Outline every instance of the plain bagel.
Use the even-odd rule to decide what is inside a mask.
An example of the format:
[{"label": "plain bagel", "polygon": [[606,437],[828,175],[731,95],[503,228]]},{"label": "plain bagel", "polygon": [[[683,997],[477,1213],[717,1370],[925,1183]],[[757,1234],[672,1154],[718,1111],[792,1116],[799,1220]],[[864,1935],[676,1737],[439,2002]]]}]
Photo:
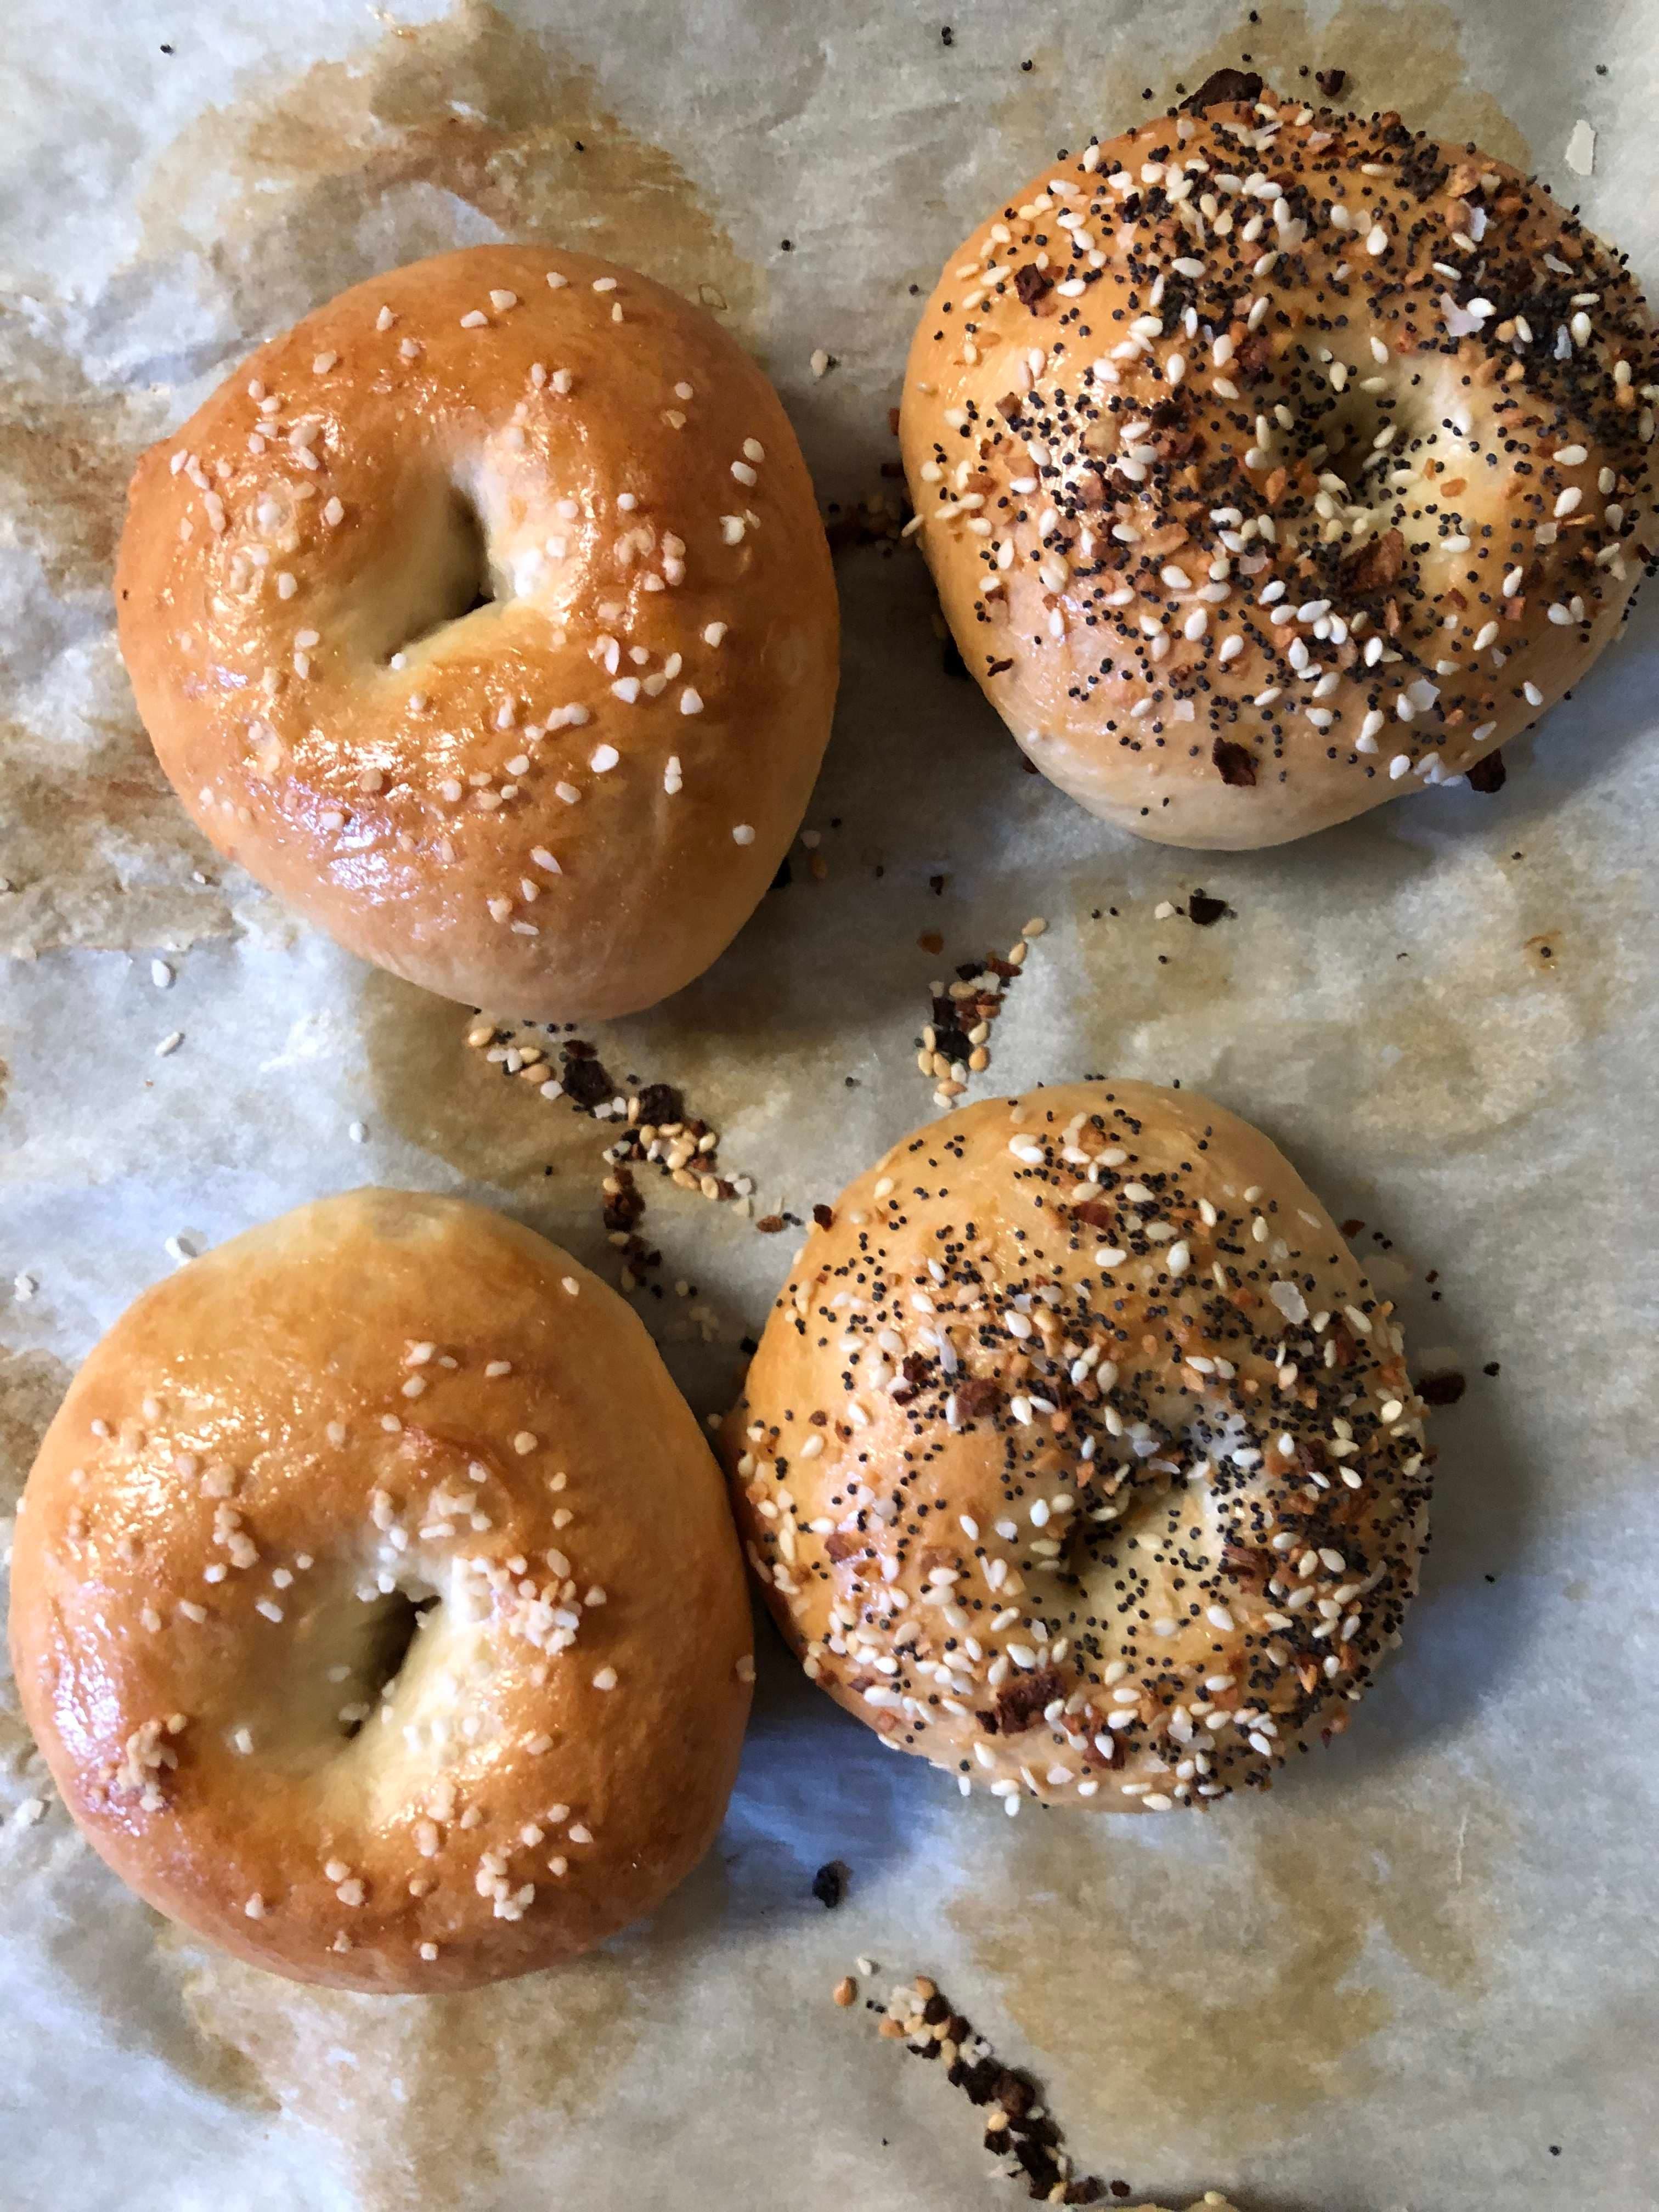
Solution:
[{"label": "plain bagel", "polygon": [[380,1992],[456,1990],[574,1957],[658,1905],[712,1842],[735,1774],[753,1673],[744,1577],[717,1466],[640,1322],[611,1289],[531,1231],[457,1200],[368,1190],[307,1206],[218,1247],[142,1296],[88,1356],[43,1442],[20,1509],[12,1571],[10,1644],[24,1711],[69,1809],[112,1869],[158,1909],[246,1960],[294,1978]]},{"label": "plain bagel", "polygon": [[1270,846],[1345,819],[1407,788],[1501,773],[1480,765],[1576,683],[1617,631],[1652,544],[1655,326],[1625,262],[1533,181],[1472,149],[1437,144],[1387,114],[1364,119],[1267,93],[1255,76],[1223,70],[1176,112],[1054,162],[977,228],[949,261],[914,337],[902,411],[902,450],[922,542],[961,654],[1034,764],[1091,812],[1146,838],[1202,848]]},{"label": "plain bagel", "polygon": [[1340,1729],[1401,1622],[1425,1540],[1428,1485],[1420,1422],[1391,1304],[1370,1290],[1327,1212],[1265,1136],[1197,1095],[1127,1082],[1071,1084],[959,1109],[912,1133],[848,1188],[809,1238],[768,1323],[725,1439],[741,1528],[771,1608],[811,1678],[886,1740],[1001,1796],[1121,1811],[1202,1804],[1240,1785],[1262,1787],[1297,1748]]},{"label": "plain bagel", "polygon": [[564,250],[491,245],[438,256],[353,288],[262,348],[137,469],[116,579],[121,647],[156,755],[198,826],[282,899],[364,957],[452,999],[542,1019],[602,1018],[648,1006],[707,969],[761,900],[799,822],[828,737],[838,668],[836,592],[810,480],[783,408],[760,368],[707,313],[635,271]]}]

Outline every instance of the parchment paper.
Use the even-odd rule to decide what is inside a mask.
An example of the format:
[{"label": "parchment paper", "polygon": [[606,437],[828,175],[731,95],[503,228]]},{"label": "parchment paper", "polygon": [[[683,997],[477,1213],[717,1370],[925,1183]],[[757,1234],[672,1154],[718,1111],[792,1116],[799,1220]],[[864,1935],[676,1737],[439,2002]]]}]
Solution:
[{"label": "parchment paper", "polygon": [[[0,1692],[0,2203],[17,2209],[653,2207],[927,2212],[1024,2200],[987,2172],[969,2107],[828,1992],[860,1951],[891,1981],[924,1969],[1048,2089],[1081,2165],[1151,2196],[1224,2185],[1257,2212],[1465,2212],[1490,2205],[1625,2212],[1656,2203],[1652,1759],[1654,898],[1659,592],[1573,698],[1512,753],[1502,794],[1423,793],[1286,851],[1218,859],[1128,843],[1028,774],[973,687],[946,673],[915,554],[872,544],[842,558],[848,651],[837,732],[808,823],[823,835],[711,975],[667,1006],[595,1036],[614,1072],[680,1084],[765,1212],[805,1212],[933,1106],[914,1058],[929,983],[1047,917],[975,1092],[1104,1070],[1202,1086],[1275,1134],[1403,1301],[1417,1371],[1458,1368],[1469,1389],[1434,1425],[1443,1459],[1433,1555],[1404,1650],[1342,1743],[1257,1800],[1200,1819],[1006,1818],[833,1711],[765,1637],[753,1736],[719,1849],[659,1918],[574,1971],[444,2002],[307,1994],[204,1954],[125,1893],[79,1842]],[[945,0],[930,14],[874,0],[509,0],[450,15],[317,0],[129,1],[118,11],[9,0],[1,161],[0,932],[0,1509],[9,1509],[75,1361],[173,1258],[321,1192],[373,1179],[473,1192],[616,1272],[596,1204],[602,1129],[503,1078],[463,1043],[464,1015],[337,954],[199,845],[149,757],[113,649],[107,571],[130,462],[257,341],[349,281],[418,253],[505,234],[592,244],[700,295],[767,361],[830,501],[895,496],[889,422],[916,298],[975,218],[1042,158],[1246,53],[1284,85],[1303,67],[1346,67],[1353,102],[1535,164],[1659,286],[1651,132],[1659,62],[1652,9],[1628,4],[1297,5]],[[696,1295],[638,1297],[699,1411],[724,1407],[795,1237],[655,1185],[646,1232]],[[812,1899],[813,1869],[839,1857],[852,1875],[838,1911]],[[1177,908],[1200,885],[1232,911],[1201,929]],[[1565,163],[1578,122],[1595,131],[1593,174]]]}]

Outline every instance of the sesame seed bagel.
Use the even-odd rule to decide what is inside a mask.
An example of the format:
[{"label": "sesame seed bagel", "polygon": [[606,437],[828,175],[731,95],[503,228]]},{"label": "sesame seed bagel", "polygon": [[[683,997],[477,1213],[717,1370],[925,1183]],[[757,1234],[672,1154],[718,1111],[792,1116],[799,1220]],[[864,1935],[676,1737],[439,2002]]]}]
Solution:
[{"label": "sesame seed bagel", "polygon": [[1156,842],[1224,849],[1271,846],[1344,820],[1403,790],[1466,776],[1494,789],[1502,764],[1480,765],[1575,684],[1618,630],[1652,543],[1655,325],[1623,261],[1539,186],[1500,161],[1409,132],[1394,113],[1363,119],[1266,93],[1255,76],[1221,70],[1187,106],[1044,169],[952,255],[918,327],[909,356],[900,430],[921,540],[962,655],[1034,764],[1093,814]]},{"label": "sesame seed bagel", "polygon": [[556,1248],[507,1218],[450,1199],[370,1189],[314,1203],[233,1239],[141,1296],[88,1356],[45,1438],[19,1510],[9,1632],[23,1709],[68,1807],[102,1857],[151,1905],[247,1960],[295,1979],[375,1991],[446,1991],[522,1973],[577,1955],[659,1903],[711,1844],[734,1778],[753,1674],[744,1581],[717,1466],[639,1321],[615,1293]]},{"label": "sesame seed bagel", "polygon": [[261,349],[136,471],[117,572],[120,645],[155,753],[199,828],[281,899],[363,957],[449,998],[547,1020],[616,1016],[650,1006],[700,975],[729,943],[768,887],[802,815],[829,733],[837,675],[836,592],[809,476],[778,397],[757,366],[706,313],[635,272],[572,252],[491,245],[435,257],[354,287]]},{"label": "sesame seed bagel", "polygon": [[910,1134],[850,1187],[806,1243],[765,1330],[725,1441],[742,1532],[773,1611],[811,1677],[884,1739],[1003,1797],[1122,1811],[1206,1803],[1240,1785],[1266,1787],[1292,1751],[1340,1729],[1400,1625],[1425,1540],[1427,1489],[1421,1422],[1390,1303],[1372,1292],[1328,1215],[1265,1136],[1201,1097],[1132,1082],[1086,1082],[963,1108]]}]

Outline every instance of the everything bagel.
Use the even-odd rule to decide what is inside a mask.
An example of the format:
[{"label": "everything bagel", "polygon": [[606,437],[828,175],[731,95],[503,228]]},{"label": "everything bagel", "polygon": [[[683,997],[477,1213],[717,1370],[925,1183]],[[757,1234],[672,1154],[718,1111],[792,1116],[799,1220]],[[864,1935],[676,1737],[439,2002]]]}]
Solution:
[{"label": "everything bagel", "polygon": [[610,1288],[526,1228],[453,1200],[368,1190],[308,1206],[218,1247],[141,1297],[91,1353],[46,1434],[20,1507],[12,1573],[10,1643],[23,1708],[67,1806],[106,1861],[157,1908],[245,1959],[293,1978],[376,1991],[457,1990],[577,1955],[657,1905],[705,1851],[722,1819],[751,1692],[750,1625],[738,1555],[714,1459],[640,1323]]},{"label": "everything bagel", "polygon": [[1408,132],[1395,114],[1362,119],[1279,97],[1240,71],[1221,71],[1180,112],[1048,166],[953,253],[917,329],[907,370],[901,437],[922,544],[962,655],[1034,764],[1093,813],[1153,841],[1220,848],[1273,845],[1345,819],[1403,789],[1463,776],[1562,696],[1615,635],[1652,544],[1655,325],[1624,262],[1540,188],[1502,162]]},{"label": "everything bagel", "polygon": [[743,1532],[770,1607],[811,1677],[888,1741],[1001,1796],[1012,1814],[1025,1798],[1120,1811],[1205,1804],[1238,1786],[1264,1787],[1294,1750],[1340,1729],[1401,1624],[1425,1537],[1427,1488],[1421,1425],[1391,1304],[1371,1291],[1323,1207],[1261,1134],[1197,1095],[1115,1081],[1066,1085],[960,1109],[913,1133],[848,1188],[807,1242],[765,1329],[725,1442]]},{"label": "everything bagel", "polygon": [[653,1004],[705,969],[760,901],[799,822],[827,738],[836,682],[837,611],[828,550],[805,465],[777,396],[757,367],[705,313],[635,272],[568,251],[491,245],[440,256],[356,286],[259,350],[136,471],[116,578],[121,647],[151,742],[187,810],[219,849],[359,955],[449,998],[547,1020],[620,1015]]}]

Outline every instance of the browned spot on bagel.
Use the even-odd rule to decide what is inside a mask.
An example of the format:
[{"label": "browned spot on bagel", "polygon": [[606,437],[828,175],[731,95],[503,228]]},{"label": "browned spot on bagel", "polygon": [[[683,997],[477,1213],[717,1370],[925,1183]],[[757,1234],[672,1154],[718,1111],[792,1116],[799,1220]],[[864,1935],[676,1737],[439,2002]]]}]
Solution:
[{"label": "browned spot on bagel", "polygon": [[1243,744],[1218,737],[1212,749],[1212,761],[1224,782],[1237,787],[1253,787],[1257,780],[1255,757]]},{"label": "browned spot on bagel", "polygon": [[1017,1676],[1005,1685],[997,1696],[995,1709],[998,1731],[1006,1735],[1019,1735],[1034,1726],[1048,1704],[1065,1694],[1065,1685],[1059,1672],[1051,1667]]},{"label": "browned spot on bagel", "polygon": [[964,1422],[983,1416],[994,1414],[1004,1395],[1000,1384],[990,1377],[972,1377],[957,1383],[955,1393],[958,1417]]},{"label": "browned spot on bagel", "polygon": [[1054,279],[1050,274],[1033,263],[1021,264],[1014,272],[1013,280],[1017,294],[1022,303],[1032,307],[1052,289]]},{"label": "browned spot on bagel", "polygon": [[1070,1207],[1070,1211],[1076,1220],[1091,1228],[1105,1231],[1115,1227],[1117,1218],[1115,1208],[1103,1200],[1085,1200]]},{"label": "browned spot on bagel", "polygon": [[1398,527],[1390,529],[1368,543],[1345,564],[1344,580],[1351,590],[1360,594],[1376,592],[1397,580],[1405,562],[1405,540]]},{"label": "browned spot on bagel", "polygon": [[1272,1571],[1271,1559],[1260,1551],[1243,1547],[1231,1545],[1224,1547],[1224,1559],[1230,1571],[1240,1579],[1254,1588],[1264,1586]]}]

